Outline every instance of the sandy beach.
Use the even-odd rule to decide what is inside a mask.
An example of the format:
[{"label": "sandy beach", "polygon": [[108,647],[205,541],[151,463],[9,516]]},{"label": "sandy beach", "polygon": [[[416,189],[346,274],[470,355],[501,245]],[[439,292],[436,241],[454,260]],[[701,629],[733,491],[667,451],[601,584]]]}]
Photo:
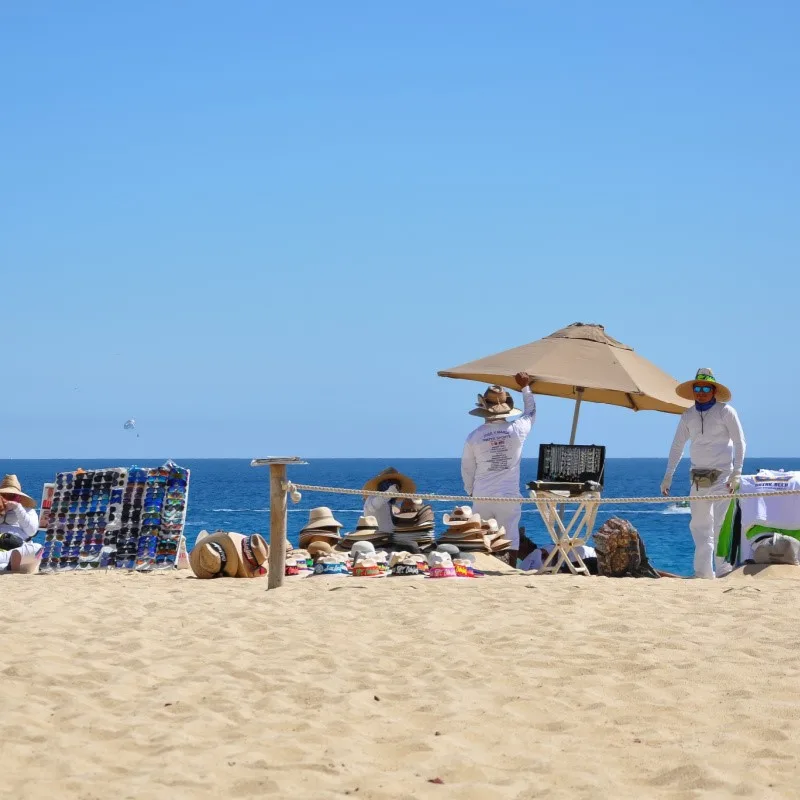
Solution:
[{"label": "sandy beach", "polygon": [[769,574],[708,581],[644,580],[514,575],[476,580],[309,578],[267,594],[265,580],[198,581],[185,573],[3,576],[6,607],[2,655],[4,796],[23,798],[359,797],[363,798],[706,797],[790,797],[800,782],[795,742],[800,738],[800,632],[796,623],[797,583],[790,567]]}]

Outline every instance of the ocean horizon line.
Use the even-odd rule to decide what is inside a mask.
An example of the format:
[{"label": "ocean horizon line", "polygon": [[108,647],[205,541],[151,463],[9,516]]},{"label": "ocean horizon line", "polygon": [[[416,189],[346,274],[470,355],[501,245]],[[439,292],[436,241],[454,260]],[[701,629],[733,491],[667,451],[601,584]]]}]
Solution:
[{"label": "ocean horizon line", "polygon": [[[133,462],[140,461],[162,462],[170,459],[177,462],[182,460],[201,461],[250,461],[256,458],[281,458],[279,456],[147,456],[66,456],[8,457],[0,458],[0,462],[21,461],[103,461],[107,462],[124,460]],[[307,462],[334,461],[411,461],[460,461],[460,455],[454,456],[301,456]],[[608,456],[605,461],[666,461],[668,456]],[[747,454],[746,459],[791,460],[799,459],[800,455],[753,455]],[[524,456],[522,461],[538,460],[538,456]],[[688,460],[688,456],[684,456],[681,460]],[[289,459],[294,456],[284,456]]]}]

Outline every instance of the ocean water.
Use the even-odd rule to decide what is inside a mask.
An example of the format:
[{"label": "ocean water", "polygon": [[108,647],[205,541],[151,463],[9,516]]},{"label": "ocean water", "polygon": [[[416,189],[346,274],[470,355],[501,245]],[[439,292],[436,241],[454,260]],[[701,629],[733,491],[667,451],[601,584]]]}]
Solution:
[{"label": "ocean water", "polygon": [[[199,531],[220,529],[267,534],[269,526],[269,468],[251,468],[247,459],[186,459],[174,458],[176,462],[191,469],[191,477],[186,532],[188,544],[192,545]],[[318,459],[304,466],[288,467],[289,478],[302,483],[351,488],[359,488],[371,477],[390,464],[416,480],[419,491],[449,494],[462,494],[459,459]],[[643,536],[650,559],[658,568],[686,575],[691,574],[693,545],[689,531],[689,513],[667,505],[626,505],[612,504],[600,506],[598,525],[611,516],[627,517]],[[666,464],[665,459],[607,459],[604,498],[657,495]],[[43,483],[53,480],[56,473],[82,467],[86,469],[132,465],[123,460],[16,460],[0,460],[0,474],[16,473],[28,494],[39,500]],[[322,505],[331,507],[339,521],[349,530],[353,528],[361,512],[361,497],[305,492],[297,505],[289,502],[288,531],[290,540],[296,543],[298,533],[307,519],[310,508]],[[522,524],[534,541],[545,544],[550,540],[534,506],[523,505]],[[800,470],[800,459],[747,459],[744,472],[751,473],[761,468]],[[683,460],[673,483],[673,495],[688,493],[688,462]],[[523,484],[536,478],[537,459],[523,459],[521,474]],[[441,514],[452,504],[436,502],[437,530],[441,529]],[[167,459],[152,459],[138,466],[156,466]]]}]

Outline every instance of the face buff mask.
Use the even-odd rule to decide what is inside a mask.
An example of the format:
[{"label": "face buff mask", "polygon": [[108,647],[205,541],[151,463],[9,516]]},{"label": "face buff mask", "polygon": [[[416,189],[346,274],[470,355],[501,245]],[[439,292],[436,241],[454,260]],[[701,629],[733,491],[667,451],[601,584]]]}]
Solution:
[{"label": "face buff mask", "polygon": [[716,403],[716,398],[712,398],[710,401],[703,403],[695,401],[695,406],[699,412],[704,412],[710,410]]}]

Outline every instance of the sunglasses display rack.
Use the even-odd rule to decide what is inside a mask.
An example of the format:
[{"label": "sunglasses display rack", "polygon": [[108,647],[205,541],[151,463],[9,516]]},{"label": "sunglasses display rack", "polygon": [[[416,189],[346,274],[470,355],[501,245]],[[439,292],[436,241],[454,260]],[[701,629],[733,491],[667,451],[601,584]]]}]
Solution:
[{"label": "sunglasses display rack", "polygon": [[190,472],[170,461],[162,466],[148,469],[138,467],[59,473],[56,479],[46,531],[40,572],[108,569],[113,568],[144,571],[175,568],[185,523]]}]

